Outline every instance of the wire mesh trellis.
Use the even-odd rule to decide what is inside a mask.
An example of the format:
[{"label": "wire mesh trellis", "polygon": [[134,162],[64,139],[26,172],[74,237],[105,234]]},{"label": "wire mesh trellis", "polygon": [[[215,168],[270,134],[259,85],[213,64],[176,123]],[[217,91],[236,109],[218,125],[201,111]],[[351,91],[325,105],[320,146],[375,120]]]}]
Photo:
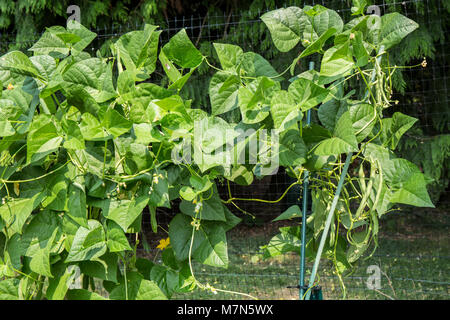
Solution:
[{"label": "wire mesh trellis", "polygon": [[[450,246],[448,235],[450,222],[448,192],[447,186],[439,199],[437,208],[425,210],[406,208],[402,211],[389,214],[382,220],[379,248],[371,258],[363,261],[345,281],[349,299],[448,299],[450,282],[449,272]],[[230,266],[227,270],[211,268],[194,263],[197,278],[204,283],[208,282],[221,288],[247,293],[261,298],[278,299],[298,299],[298,290],[290,288],[298,283],[299,260],[297,254],[289,254],[266,260],[260,259],[259,248],[268,242],[281,226],[288,225],[292,222],[271,223],[273,219],[291,205],[298,203],[301,187],[293,188],[282,202],[276,205],[254,202],[240,203],[241,208],[256,215],[256,219],[250,219],[231,206],[230,211],[243,218],[242,224],[228,234]],[[393,96],[401,102],[392,108],[419,119],[416,127],[430,134],[428,138],[418,138],[420,143],[430,143],[437,134],[448,133],[449,103],[448,87],[449,83],[448,42],[436,43],[436,51],[426,68],[418,67],[403,72],[407,85],[405,93]],[[261,35],[264,29],[259,17],[265,10],[229,14],[183,17],[163,22],[160,39],[162,45],[183,27],[196,45],[216,41],[234,42],[247,50],[255,50],[257,38],[250,41],[246,35],[238,33],[244,25],[253,34]],[[251,188],[230,184],[233,195],[245,198],[277,199],[290,184],[290,179],[281,169],[277,174],[255,181]],[[440,15],[438,20],[430,18],[431,3],[440,5],[440,1],[418,0],[395,2],[377,1],[382,14],[395,10],[407,16],[415,16],[423,9],[425,26],[437,24],[444,30],[448,23],[446,16]],[[87,50],[95,51],[109,40],[114,40],[127,32],[142,28],[145,21],[135,21],[124,25],[99,27],[94,31],[99,35]],[[341,288],[330,263],[323,263],[319,275],[325,299],[341,298]],[[286,5],[320,4],[336,10],[348,20],[351,14],[351,1],[309,1],[286,1]],[[14,34],[0,34],[0,54],[5,53],[13,44],[23,48],[29,47],[39,38],[40,34],[18,43]],[[141,255],[154,256],[157,241],[166,235],[161,232],[152,234],[149,215],[145,213],[143,223],[151,251],[141,250]],[[369,289],[367,267],[371,265],[378,265],[382,273],[381,288]],[[192,294],[178,295],[173,298],[231,299],[240,297],[223,294],[213,295],[209,292],[196,291]],[[165,209],[158,209],[158,223],[167,225],[176,212]],[[188,97],[202,101],[199,105],[208,110],[207,88],[201,88],[201,96],[187,92]],[[201,75],[206,81],[193,78],[194,85],[201,86],[207,84],[208,74]],[[226,199],[226,189],[219,185],[219,190]],[[444,128],[439,133],[436,127]],[[439,6],[436,10],[445,10]]]}]

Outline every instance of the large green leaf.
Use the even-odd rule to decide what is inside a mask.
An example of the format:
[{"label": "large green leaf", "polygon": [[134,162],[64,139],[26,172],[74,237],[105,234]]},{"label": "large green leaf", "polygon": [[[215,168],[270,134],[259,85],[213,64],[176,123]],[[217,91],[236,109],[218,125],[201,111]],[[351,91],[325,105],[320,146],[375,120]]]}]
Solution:
[{"label": "large green leaf", "polygon": [[125,233],[130,226],[141,214],[143,210],[148,203],[148,195],[138,197],[131,200],[121,200],[110,198],[112,199],[99,200],[93,201],[91,204],[102,209],[102,213],[104,217],[117,223]]},{"label": "large green leaf", "polygon": [[[224,267],[228,266],[227,243],[224,228],[216,223],[212,224],[208,224],[202,221],[199,230],[194,230],[194,240],[192,244],[192,257],[196,260],[202,263],[213,266]],[[193,230],[193,226],[191,224],[192,219],[186,215],[178,214],[172,220],[169,226],[169,235],[171,240],[171,244],[175,252],[177,259],[182,261],[188,258]]]},{"label": "large green leaf", "polygon": [[55,231],[62,232],[57,230],[60,228],[61,219],[58,215],[53,212],[49,211],[42,211],[34,216],[30,223],[26,227],[22,236],[21,243],[22,248],[25,256],[33,257],[36,252],[43,248],[50,247],[50,248],[55,244],[52,243]]},{"label": "large green leaf", "polygon": [[302,38],[304,33],[310,33],[312,28],[311,23],[307,15],[299,7],[289,7],[275,10],[268,12],[261,16],[262,21],[265,23],[269,30],[276,48],[282,52],[286,52],[295,47]]},{"label": "large green leaf", "polygon": [[297,104],[301,107],[302,111],[305,111],[314,107],[320,103],[328,96],[329,90],[323,87],[318,85],[312,81],[305,78],[301,78],[296,80],[289,85],[288,91],[294,98]]},{"label": "large green leaf", "polygon": [[67,149],[77,150],[81,150],[85,148],[85,144],[83,136],[79,125],[76,121],[70,120],[65,120],[67,121],[62,121],[62,127],[66,136],[65,135],[64,147]]},{"label": "large green leaf", "polygon": [[[214,193],[211,199],[202,202],[201,218],[206,220],[226,221],[225,217],[224,208],[218,195]],[[188,215],[193,217],[197,215],[195,211],[196,205],[190,201],[182,200],[180,207],[181,212]]]},{"label": "large green leaf", "polygon": [[270,104],[272,95],[280,88],[280,84],[266,77],[261,77],[247,86],[248,87],[240,87],[238,94],[239,104],[243,121],[244,123],[251,124],[260,122],[268,116],[270,111]]},{"label": "large green leaf", "polygon": [[364,151],[364,156],[378,161],[382,170],[383,177],[389,189],[385,190],[384,192],[389,195],[389,201],[393,203],[401,203],[425,207],[434,207],[429,197],[426,187],[426,181],[424,176],[417,166],[405,159],[397,158],[390,150],[383,146],[369,143]]},{"label": "large green leaf", "polygon": [[0,300],[19,300],[18,285],[18,280],[16,279],[8,279],[0,281]]},{"label": "large green leaf", "polygon": [[253,173],[244,166],[242,165],[238,165],[240,166],[233,166],[231,170],[230,175],[225,174],[224,176],[229,180],[240,185],[243,185],[247,186],[251,184],[253,182],[254,178]]},{"label": "large green leaf", "polygon": [[158,44],[159,36],[161,31],[155,31],[157,27],[152,25],[146,24],[143,30],[129,32],[119,38],[115,45],[117,47],[120,58],[126,68],[134,76],[136,80],[146,80],[155,69],[156,65]]},{"label": "large green leaf", "polygon": [[7,70],[20,75],[36,77],[40,74],[29,58],[23,53],[19,51],[12,51],[0,57],[0,70]]},{"label": "large green leaf", "polygon": [[193,254],[193,258],[207,265],[228,268],[228,263],[227,242],[225,232],[222,226],[213,224],[208,226],[201,226],[199,232],[197,236],[201,240],[195,250]]},{"label": "large green leaf", "polygon": [[[301,242],[300,230],[299,226],[294,226],[292,227],[284,227],[280,228],[281,232],[273,237],[272,238],[267,245],[261,247],[263,254],[263,258],[275,257],[282,254],[289,252],[300,252]],[[311,254],[307,251],[307,255]],[[308,239],[311,239],[310,235]]]},{"label": "large green leaf", "polygon": [[36,54],[43,54],[50,55],[55,58],[64,58],[69,54],[70,50],[69,46],[65,42],[64,40],[57,36],[58,35],[49,28],[48,28],[37,42],[33,44],[33,45],[29,50],[34,52]]},{"label": "large green leaf", "polygon": [[285,52],[290,50],[297,45],[300,40],[302,45],[307,48],[301,55],[301,58],[319,50],[326,40],[334,33],[340,33],[343,28],[343,22],[338,13],[317,4],[315,7],[306,6],[302,9],[295,7],[289,7],[271,11],[263,15],[261,18],[268,27],[275,45],[280,51]]},{"label": "large green leaf", "polygon": [[93,32],[85,27],[77,21],[76,20],[72,20],[68,23],[67,27],[67,31],[79,37],[80,40],[73,44],[72,48],[78,51],[82,51],[83,50],[94,40],[97,35]]},{"label": "large green leaf", "polygon": [[241,69],[241,75],[254,78],[266,76],[265,77],[271,78],[275,80],[281,80],[278,73],[272,66],[269,62],[260,55],[256,53],[252,52],[245,52],[241,57],[240,61]]},{"label": "large green leaf", "polygon": [[337,28],[330,28],[324,33],[316,40],[307,47],[300,55],[298,59],[303,58],[317,52],[320,52],[326,41],[331,37],[337,32]]},{"label": "large green leaf", "polygon": [[295,102],[294,98],[292,94],[284,90],[279,91],[275,92],[271,99],[270,112],[274,123],[274,127],[282,132],[284,131],[293,125],[298,121],[302,119],[303,113],[299,110],[299,106]]},{"label": "large green leaf", "polygon": [[168,59],[164,52],[164,51],[161,50],[159,55],[159,59],[166,74],[171,82],[174,83],[179,80],[182,76],[181,72],[177,69],[175,65]]},{"label": "large green leaf", "polygon": [[63,73],[64,87],[67,91],[71,91],[75,89],[83,89],[96,100],[95,101],[100,103],[112,99],[117,95],[112,84],[112,71],[111,66],[106,64],[101,58],[91,58],[79,61],[73,64]]},{"label": "large green leaf", "polygon": [[102,225],[96,220],[88,220],[88,228],[80,226],[76,233],[74,238],[68,255],[66,259],[66,262],[82,261],[87,260],[91,260],[102,255],[106,252],[107,248],[105,238],[105,232]]},{"label": "large green leaf", "polygon": [[82,120],[79,126],[82,136],[85,140],[98,141],[102,141],[106,139],[110,138],[106,131],[100,122],[95,116],[90,113],[85,113],[81,116]]},{"label": "large green leaf", "polygon": [[395,149],[400,140],[404,133],[410,129],[419,119],[403,114],[399,112],[395,112],[391,118],[386,118],[382,119],[383,125],[383,129],[381,133],[381,137],[383,144],[389,146],[393,150]]},{"label": "large green leaf", "polygon": [[43,158],[49,154],[56,151],[59,147],[63,139],[58,133],[56,127],[53,122],[51,116],[44,114],[42,114],[34,118],[29,130],[27,141],[27,163],[35,162]]},{"label": "large green leaf", "polygon": [[128,250],[132,250],[132,249],[129,244],[128,240],[122,228],[117,224],[114,221],[110,220],[107,224],[107,245],[110,252],[120,252]]},{"label": "large green leaf", "polygon": [[349,48],[349,43],[348,41],[340,45],[332,47],[325,52],[321,62],[320,75],[323,76],[333,78],[346,75],[354,67],[354,63],[353,59],[352,54]]},{"label": "large green leaf", "polygon": [[202,173],[213,167],[224,165],[230,162],[227,144],[232,144],[235,137],[239,134],[233,130],[233,125],[218,117],[204,117],[204,118],[195,122],[194,133],[194,146],[193,159],[200,169]]},{"label": "large green leaf", "polygon": [[[320,5],[317,5],[310,9],[304,8],[305,13],[311,18],[313,28],[318,37],[324,34],[333,27],[339,34],[343,29],[344,25],[342,19],[336,11],[326,8]],[[315,40],[313,36],[311,42]]]},{"label": "large green leaf", "polygon": [[125,138],[122,140],[116,140],[115,147],[116,145],[116,152],[118,152],[116,159],[116,164],[119,160],[119,153],[121,157],[125,157],[123,164],[124,171],[128,173],[133,174],[142,170],[148,169],[151,165],[153,161],[152,156],[147,145],[131,142],[134,141],[130,138]]},{"label": "large green leaf", "polygon": [[[220,222],[220,224],[224,230],[226,232],[232,229],[242,221],[242,219],[236,216],[225,206],[223,206],[225,215],[226,222]],[[216,223],[218,222],[214,222],[212,223]]]},{"label": "large green leaf", "polygon": [[162,49],[162,50],[167,58],[183,68],[195,68],[203,61],[203,57],[200,51],[196,49],[194,45],[189,38],[184,28],[172,37],[169,41]]},{"label": "large green leaf", "polygon": [[[200,177],[195,175],[191,175],[189,179],[189,181],[192,187],[199,192],[205,192],[209,190],[210,190],[211,187],[213,187],[213,183],[211,181],[208,176],[206,176]],[[214,190],[216,190],[215,188],[214,186]]]},{"label": "large green leaf", "polygon": [[350,117],[352,122],[352,126],[356,135],[358,142],[360,142],[370,134],[376,122],[376,108],[372,105],[364,103],[356,104],[350,105],[348,109],[350,114]]},{"label": "large green leaf", "polygon": [[190,118],[186,111],[186,106],[182,98],[178,95],[173,95],[171,96],[163,99],[152,101],[150,105],[147,109],[147,112],[149,112],[149,108],[153,104],[157,106],[164,111],[177,114],[188,119]]},{"label": "large green leaf", "polygon": [[159,171],[155,171],[156,178],[154,177],[151,191],[149,193],[149,204],[155,207],[165,207],[170,208],[169,193],[169,183],[166,171],[162,170],[157,170]]},{"label": "large green leaf", "polygon": [[223,70],[236,70],[242,55],[243,55],[243,50],[238,46],[230,44],[214,43],[213,45],[217,54]]},{"label": "large green leaf", "polygon": [[358,145],[357,141],[352,124],[349,112],[347,111],[341,115],[336,125],[333,133],[333,137],[322,141],[318,144],[314,151],[315,154],[324,156],[331,155],[337,155],[343,153],[354,152],[358,150]]},{"label": "large green leaf", "polygon": [[16,132],[11,124],[11,122],[7,120],[0,120],[0,137],[13,136]]},{"label": "large green leaf", "polygon": [[80,112],[84,114],[86,113],[97,114],[100,108],[96,100],[89,94],[87,90],[79,86],[69,86],[65,85],[64,88],[66,95],[68,105],[71,105],[77,108]]},{"label": "large green leaf", "polygon": [[217,72],[211,79],[209,86],[209,93],[211,104],[211,113],[214,115],[218,115],[232,110],[238,107],[238,91],[240,84],[239,78],[235,75],[231,75],[227,73],[223,72]]},{"label": "large green leaf", "polygon": [[417,23],[410,19],[397,12],[396,12],[386,14],[381,17],[381,29],[380,38],[381,40],[380,45],[384,45],[385,49],[386,50],[395,45],[399,43],[405,37],[420,26]]},{"label": "large green leaf", "polygon": [[[150,272],[149,279],[157,283],[160,288],[165,295],[169,298],[176,292],[188,292],[195,287],[195,283],[190,271],[189,267],[186,263],[181,270],[175,270],[171,268],[165,266],[159,265],[153,265]],[[162,252],[164,254],[173,250],[166,250]]]},{"label": "large green leaf", "polygon": [[[22,270],[22,256],[24,252],[23,247],[22,240],[20,235],[16,233],[9,238],[6,245],[3,249],[3,258],[5,263],[5,267],[9,269],[12,267],[18,270]],[[14,272],[10,275],[13,276]],[[10,270],[13,271],[15,270]]]},{"label": "large green leaf", "polygon": [[369,53],[364,45],[363,36],[362,32],[357,31],[354,35],[354,39],[351,40],[352,45],[352,49],[353,55],[356,59],[356,64],[358,67],[362,67],[366,65],[368,63],[369,59]]},{"label": "large green leaf", "polygon": [[66,28],[58,26],[47,28],[45,32],[41,37],[29,50],[39,55],[49,55],[55,58],[63,58],[67,56],[72,49],[72,54],[78,53],[88,46],[96,36],[96,34],[86,28],[82,25],[75,21],[71,21]]},{"label": "large green leaf", "polygon": [[169,85],[168,89],[174,90],[178,90],[176,91],[179,92],[187,82],[188,80],[196,69],[197,69],[197,67],[193,67],[195,68],[192,68],[178,79]]},{"label": "large green leaf", "polygon": [[52,267],[55,277],[49,280],[49,285],[46,291],[46,296],[48,300],[64,300],[65,297],[70,285],[73,280],[75,276],[75,269],[73,265],[71,266],[65,264],[61,261],[60,261]]},{"label": "large green leaf", "polygon": [[[36,273],[42,275],[52,278],[53,276],[51,272],[50,261],[50,252],[49,247],[46,248],[41,248],[35,252],[31,260],[29,265],[31,270]],[[52,240],[54,239],[53,237]]]},{"label": "large green leaf", "polygon": [[118,278],[118,254],[108,252],[99,257],[96,257],[89,260],[84,261],[80,261],[78,264],[80,268],[82,274],[95,278],[113,282],[116,283]]},{"label": "large green leaf", "polygon": [[383,167],[383,171],[386,171],[382,174],[385,175],[388,170],[392,167],[392,160],[397,158],[395,154],[390,150],[383,146],[372,143],[368,143],[363,151],[365,157],[367,158],[371,158],[379,161],[381,166]]},{"label": "large green leaf", "polygon": [[83,150],[76,150],[75,153],[80,162],[81,166],[86,169],[86,171],[102,178],[103,174],[103,168],[105,167],[105,172],[110,167],[109,162],[111,159],[107,157],[105,166],[104,165],[104,150],[101,148],[96,148],[94,144],[90,144]]},{"label": "large green leaf", "polygon": [[279,160],[281,165],[286,167],[291,166],[299,166],[306,162],[307,148],[303,140],[300,136],[300,132],[296,129],[290,129],[281,135],[280,141],[279,154]]},{"label": "large green leaf", "polygon": [[22,233],[22,229],[33,210],[37,208],[37,207],[46,196],[45,192],[40,192],[37,189],[30,197],[26,197],[23,194],[23,198],[13,198],[9,201],[8,201],[0,207],[0,216],[7,225],[10,231],[8,232],[11,236],[14,233]]},{"label": "large green leaf", "polygon": [[383,173],[384,177],[394,193],[390,198],[390,202],[397,202],[419,206],[433,206],[429,198],[426,188],[425,178],[417,166],[405,159],[395,158],[396,159],[385,160],[381,160],[381,164],[383,169]]},{"label": "large green leaf", "polygon": [[401,187],[397,190],[392,193],[390,197],[390,202],[402,203],[416,206],[421,207],[434,207],[428,194],[426,187],[426,182],[423,173],[414,173],[405,180],[401,182]]},{"label": "large green leaf", "polygon": [[7,137],[16,134],[16,130],[14,128],[14,123],[9,120],[15,120],[19,118],[22,113],[22,109],[13,101],[9,99],[0,99],[0,137]]},{"label": "large green leaf", "polygon": [[68,216],[76,222],[81,226],[88,228],[87,215],[86,202],[85,185],[85,181],[84,176],[78,175],[75,180],[69,185],[68,189],[67,206],[68,210],[67,212]]},{"label": "large green leaf", "polygon": [[133,124],[117,111],[115,109],[109,108],[105,113],[102,119],[102,124],[106,129],[109,133],[115,137],[117,137],[129,131]]},{"label": "large green leaf", "polygon": [[[119,94],[124,100],[128,100],[136,94],[135,79],[134,77],[135,71],[127,69],[123,71],[118,75],[117,80],[117,84],[116,89]],[[119,103],[123,101],[119,97],[117,100]]]},{"label": "large green leaf", "polygon": [[34,217],[26,228],[22,237],[22,249],[25,256],[31,257],[30,265],[30,269],[35,272],[52,278],[52,276],[50,265],[50,254],[55,248],[57,241],[61,237],[60,224],[60,219],[56,214],[49,211],[42,211]]},{"label": "large green leaf", "polygon": [[24,113],[28,112],[33,98],[31,94],[35,94],[37,88],[29,88],[24,86],[20,87],[16,87],[11,90],[7,90],[3,91],[2,95],[2,99],[0,99],[1,106],[0,113],[3,119],[16,120]]},{"label": "large green leaf", "polygon": [[319,119],[322,125],[328,130],[333,131],[338,120],[345,111],[347,111],[347,103],[343,100],[332,99],[320,105],[317,114]]},{"label": "large green leaf", "polygon": [[147,145],[152,142],[160,142],[156,134],[156,130],[151,124],[147,123],[142,123],[136,124],[137,123],[133,124],[133,132],[136,137],[136,143]]}]

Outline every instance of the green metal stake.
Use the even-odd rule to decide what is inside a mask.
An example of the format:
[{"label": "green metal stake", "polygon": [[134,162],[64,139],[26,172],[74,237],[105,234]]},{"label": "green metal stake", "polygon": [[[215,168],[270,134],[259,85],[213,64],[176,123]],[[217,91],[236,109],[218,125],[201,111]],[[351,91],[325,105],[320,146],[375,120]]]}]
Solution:
[{"label": "green metal stake", "polygon": [[[329,230],[334,213],[340,194],[348,169],[353,153],[349,152],[347,155],[345,164],[339,180],[337,189],[329,212],[327,218],[318,249],[315,260],[310,279],[308,284],[309,288],[305,295],[305,300],[309,300],[311,295],[311,289],[314,284],[315,278],[318,268],[322,254],[323,249]],[[381,58],[381,54],[384,50],[384,46],[380,46],[377,59],[378,63],[380,62]],[[371,82],[373,82],[376,74],[374,69],[371,76]],[[369,95],[369,88],[365,94],[364,101]]]},{"label": "green metal stake", "polygon": [[347,173],[351,158],[353,154],[352,152],[348,152],[347,156],[341,176],[339,180],[337,189],[326,221],[324,229],[319,246],[314,264],[309,282],[309,289],[306,293],[305,301],[310,299],[312,285],[314,284],[316,274],[320,261],[323,249],[328,233],[337,203],[338,201],[345,177]]},{"label": "green metal stake", "polygon": [[[299,293],[299,297],[301,300],[305,293],[305,288],[304,290],[305,282],[305,257],[306,235],[307,212],[308,200],[309,174],[307,169],[304,176],[303,191],[303,198],[302,217],[301,240],[300,268]],[[311,122],[311,110],[307,110],[307,114],[306,125],[309,125]],[[309,70],[314,69],[314,63],[312,60],[309,64]]]}]

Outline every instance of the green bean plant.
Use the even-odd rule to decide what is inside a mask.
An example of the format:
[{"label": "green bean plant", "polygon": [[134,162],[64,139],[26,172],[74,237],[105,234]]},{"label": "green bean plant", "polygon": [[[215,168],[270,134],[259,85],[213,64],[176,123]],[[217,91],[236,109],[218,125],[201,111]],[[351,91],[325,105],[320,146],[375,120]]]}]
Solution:
[{"label": "green bean plant", "polygon": [[[227,292],[253,298],[251,294],[231,292],[196,280],[193,261],[222,268],[229,267],[226,233],[242,220],[230,211],[231,206],[247,214],[238,204],[243,201],[278,202],[295,185],[303,183],[305,170],[310,171],[313,209],[308,219],[307,256],[313,257],[347,152],[354,152],[324,253],[333,262],[338,276],[344,275],[377,238],[379,219],[397,203],[432,207],[426,188],[427,180],[417,167],[392,153],[401,137],[417,120],[400,113],[384,119],[383,110],[391,105],[391,76],[398,67],[388,65],[387,53],[418,25],[396,12],[382,17],[361,15],[345,24],[335,11],[319,6],[279,8],[262,16],[276,47],[283,52],[304,46],[297,58],[279,74],[264,57],[230,44],[213,44],[221,66],[212,65],[191,42],[183,29],[159,49],[159,27],[150,25],[122,36],[111,45],[111,56],[83,52],[97,35],[76,22],[49,28],[30,49],[31,56],[14,50],[0,57],[1,94],[0,99],[0,299],[164,299],[196,289]],[[235,198],[231,193],[230,182],[251,186],[254,179],[275,173],[282,166],[296,181],[276,200]],[[212,112],[191,108],[190,100],[183,100],[178,93],[201,64],[206,64],[214,73],[209,88]],[[300,252],[299,225],[284,228],[263,249],[264,256],[269,257],[290,251]],[[162,230],[168,234],[154,250],[161,252],[160,261],[137,256],[138,246],[144,243],[142,224],[143,212],[148,212],[153,233]],[[167,230],[158,223],[158,207],[176,211]],[[314,58],[319,61],[316,69],[294,75],[296,64]],[[159,63],[169,79],[168,86],[159,86],[152,77]],[[302,214],[298,206],[292,206],[276,220],[297,218]],[[317,110],[319,122],[307,125],[303,116],[309,110]],[[220,199],[217,184],[226,185],[229,199]],[[357,78],[363,89],[348,88],[348,80]],[[223,120],[232,112],[235,122]]]}]

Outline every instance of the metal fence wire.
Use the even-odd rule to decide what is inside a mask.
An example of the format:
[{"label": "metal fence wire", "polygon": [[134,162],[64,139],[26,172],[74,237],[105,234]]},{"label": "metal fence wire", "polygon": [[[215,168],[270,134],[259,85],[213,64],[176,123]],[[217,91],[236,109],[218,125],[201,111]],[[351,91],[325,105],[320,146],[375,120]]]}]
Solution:
[{"label": "metal fence wire", "polygon": [[[379,247],[370,259],[362,259],[351,274],[344,279],[349,299],[449,299],[450,275],[449,269],[450,255],[449,228],[450,224],[448,178],[448,148],[437,152],[444,166],[441,170],[441,194],[433,199],[437,208],[427,209],[404,207],[383,217],[381,221]],[[282,226],[290,225],[294,222],[270,222],[292,204],[298,204],[301,187],[291,189],[281,203],[271,205],[255,202],[240,203],[242,209],[255,215],[257,219],[251,219],[233,207],[228,208],[243,220],[239,226],[228,232],[228,244],[230,263],[228,269],[211,268],[194,262],[196,277],[201,281],[221,288],[250,294],[259,298],[274,299],[298,299],[298,289],[289,287],[298,285],[299,265],[299,254],[288,254],[268,259],[261,259],[260,246],[267,244]],[[414,143],[436,148],[433,144],[435,138],[449,133],[449,71],[448,39],[435,44],[436,51],[427,60],[427,68],[418,67],[402,72],[406,85],[403,92],[394,96],[400,102],[391,108],[420,119],[413,129],[425,135],[419,136],[411,135],[404,138]],[[226,42],[240,45],[245,51],[261,48],[260,36],[265,35],[266,41],[271,41],[266,29],[259,17],[264,13],[261,9],[230,14],[182,17],[162,22],[160,40],[162,45],[184,27],[194,43],[205,53],[213,55],[212,42]],[[436,15],[430,13],[444,11],[443,1],[423,0],[397,1],[376,1],[382,14],[397,11],[413,19],[420,16],[420,23],[430,30],[447,30],[449,14]],[[277,199],[291,183],[290,179],[281,169],[277,174],[256,181],[248,187],[231,184],[232,196],[246,198]],[[209,110],[209,99],[207,92],[210,74],[201,68],[192,78],[191,85],[184,88],[182,94],[193,100],[193,105]],[[107,47],[108,41],[113,41],[130,30],[142,29],[144,22],[135,21],[125,25],[104,26],[93,30],[99,35],[88,49],[93,52]],[[324,299],[338,299],[343,296],[337,276],[333,274],[331,264],[324,261],[319,271],[320,281]],[[286,6],[294,5],[298,6],[320,4],[339,12],[347,22],[351,17],[351,1],[341,0],[320,1],[308,0],[304,1],[286,1]],[[143,217],[143,227],[150,249],[141,249],[141,255],[154,257],[158,240],[167,236],[162,233],[152,234],[148,212]],[[13,34],[0,34],[0,55],[13,46],[23,49],[29,47],[39,38],[40,34],[20,43],[16,42]],[[188,294],[178,294],[173,298],[190,299],[241,299],[241,296],[220,293],[216,295],[198,290]],[[158,209],[158,223],[166,226],[177,212],[166,209]],[[381,273],[379,282],[376,286],[370,285],[372,265],[378,266]],[[227,197],[225,187],[219,184],[218,188],[223,198]],[[409,156],[413,160],[426,155],[411,152]],[[258,52],[268,58],[277,54],[268,52]],[[311,270],[312,262],[306,265]]]}]

